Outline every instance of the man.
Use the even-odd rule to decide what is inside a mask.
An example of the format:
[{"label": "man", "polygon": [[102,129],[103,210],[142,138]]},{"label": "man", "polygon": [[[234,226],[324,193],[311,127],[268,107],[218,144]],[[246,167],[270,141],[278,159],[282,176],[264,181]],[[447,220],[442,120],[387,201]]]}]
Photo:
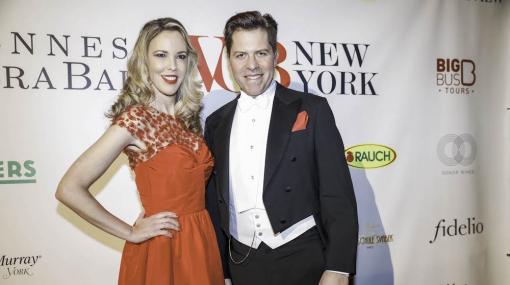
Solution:
[{"label": "man", "polygon": [[358,228],[356,203],[349,171],[344,157],[342,140],[336,127],[332,111],[324,98],[288,89],[273,81],[277,55],[277,22],[268,14],[262,16],[257,10],[234,15],[227,21],[224,33],[228,58],[233,77],[241,89],[241,94],[236,99],[217,110],[207,118],[205,134],[206,141],[215,158],[215,169],[209,183],[208,195],[208,207],[216,226],[222,229],[217,231],[219,243],[223,253],[225,270],[229,272],[234,285],[294,284],[298,285],[317,284],[348,284],[348,276],[355,273]]}]

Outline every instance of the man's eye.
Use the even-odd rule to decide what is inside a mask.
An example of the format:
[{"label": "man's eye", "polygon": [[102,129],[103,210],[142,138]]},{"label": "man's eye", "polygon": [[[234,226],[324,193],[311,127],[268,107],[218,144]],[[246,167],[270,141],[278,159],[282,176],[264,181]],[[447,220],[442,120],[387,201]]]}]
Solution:
[{"label": "man's eye", "polygon": [[240,54],[236,54],[236,58],[241,59],[245,57],[245,54],[239,53]]}]

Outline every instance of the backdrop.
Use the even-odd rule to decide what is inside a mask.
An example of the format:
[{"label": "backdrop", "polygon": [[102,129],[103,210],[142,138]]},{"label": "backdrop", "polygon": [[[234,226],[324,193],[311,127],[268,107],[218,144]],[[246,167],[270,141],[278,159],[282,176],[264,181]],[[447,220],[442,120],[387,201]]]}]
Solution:
[{"label": "backdrop", "polygon": [[[249,1],[127,1],[1,0],[0,8],[0,284],[116,284],[123,241],[93,227],[55,200],[54,193],[59,180],[73,161],[105,131],[109,124],[104,115],[122,87],[128,57],[142,25],[151,19],[168,16],[177,18],[186,26],[201,57],[200,72],[205,96],[203,118],[234,97],[235,89],[223,51],[222,30],[226,19],[237,12],[255,9],[272,14],[279,23],[279,57],[276,78],[283,84],[299,90],[306,90],[328,99],[343,137],[358,202],[360,229],[357,285],[390,284],[457,285],[510,284],[510,212],[509,208],[510,115],[510,4],[504,0],[400,0]],[[103,177],[91,188],[91,192],[106,208],[131,224],[141,209],[126,156],[121,155]]]}]

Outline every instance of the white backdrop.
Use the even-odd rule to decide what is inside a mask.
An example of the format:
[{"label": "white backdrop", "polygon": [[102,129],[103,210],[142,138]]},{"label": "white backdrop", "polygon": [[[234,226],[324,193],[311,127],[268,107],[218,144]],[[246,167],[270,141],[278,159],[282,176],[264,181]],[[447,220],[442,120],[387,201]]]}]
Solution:
[{"label": "white backdrop", "polygon": [[[504,0],[452,0],[262,1],[243,3],[230,0],[212,1],[69,1],[1,0],[0,8],[0,284],[116,284],[123,241],[95,229],[54,199],[54,192],[60,178],[77,156],[96,140],[109,124],[104,115],[119,92],[127,57],[142,25],[152,18],[170,16],[179,19],[196,39],[196,47],[204,53],[201,68],[205,96],[203,118],[232,98],[234,87],[222,54],[222,30],[226,19],[237,12],[254,9],[271,13],[279,23],[280,62],[277,77],[282,83],[326,97],[332,107],[347,150],[358,203],[360,230],[357,285],[390,284],[456,285],[510,284],[510,223],[509,219],[510,115],[510,5]],[[108,209],[129,223],[133,222],[141,209],[126,157],[122,155],[90,191]]]}]

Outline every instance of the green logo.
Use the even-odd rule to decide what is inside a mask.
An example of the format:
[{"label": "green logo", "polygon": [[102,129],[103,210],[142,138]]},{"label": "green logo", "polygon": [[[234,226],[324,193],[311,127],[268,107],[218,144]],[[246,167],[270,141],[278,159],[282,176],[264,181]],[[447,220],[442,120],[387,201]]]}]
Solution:
[{"label": "green logo", "polygon": [[36,170],[34,165],[34,161],[30,160],[24,161],[0,161],[0,184],[17,184],[36,183]]},{"label": "green logo", "polygon": [[395,151],[391,148],[383,145],[373,144],[364,144],[360,145],[353,146],[345,150],[345,154],[347,162],[350,166],[358,168],[376,168],[383,167],[391,163],[395,160],[397,156]]}]

